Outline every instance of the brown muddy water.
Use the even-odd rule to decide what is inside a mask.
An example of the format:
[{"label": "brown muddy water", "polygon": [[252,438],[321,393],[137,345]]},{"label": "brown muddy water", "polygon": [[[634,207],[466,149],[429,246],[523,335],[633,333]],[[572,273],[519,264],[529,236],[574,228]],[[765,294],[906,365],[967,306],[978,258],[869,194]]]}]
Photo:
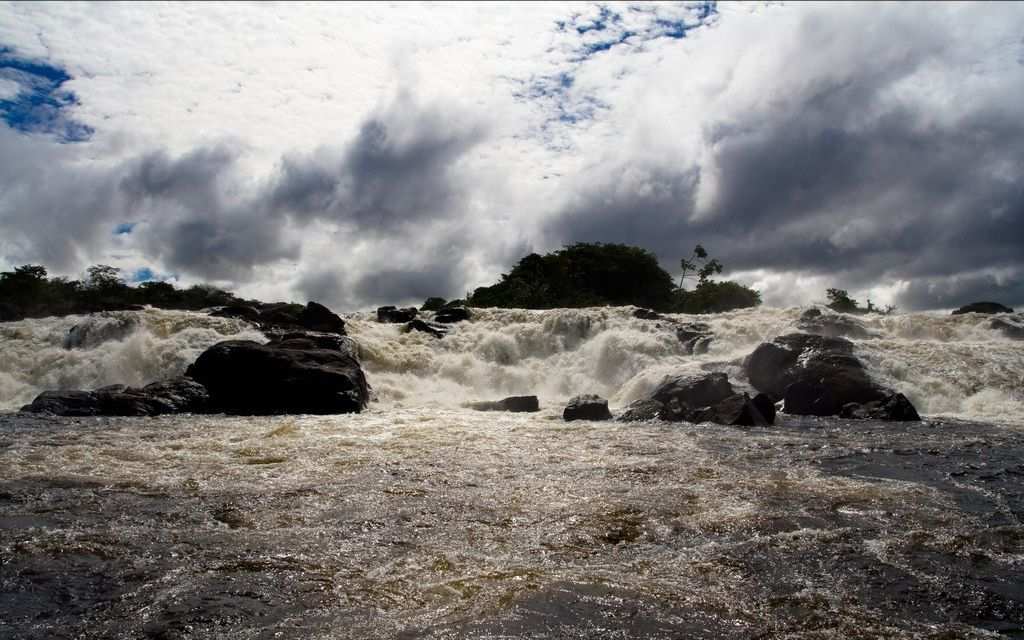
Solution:
[{"label": "brown muddy water", "polygon": [[255,418],[201,417],[63,419],[0,415],[0,638],[20,638],[1024,638],[1024,429],[943,419],[917,424],[853,423],[782,416],[779,427],[749,430],[707,425],[563,423],[552,410],[539,415],[474,413],[463,409],[393,409],[352,416]]}]

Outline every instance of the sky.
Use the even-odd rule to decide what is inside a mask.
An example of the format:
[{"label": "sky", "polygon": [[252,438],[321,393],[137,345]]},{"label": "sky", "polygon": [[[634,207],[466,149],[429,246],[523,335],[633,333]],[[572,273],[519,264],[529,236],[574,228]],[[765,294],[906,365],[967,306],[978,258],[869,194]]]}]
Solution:
[{"label": "sky", "polygon": [[341,311],[417,302],[429,296],[459,297],[507,272],[523,256],[577,242],[622,242],[650,249],[672,275],[698,242],[726,266],[725,276],[758,288],[769,306],[821,303],[829,286],[905,310],[952,308],[979,299],[1024,307],[1024,4],[1018,3],[384,3],[97,3],[0,3],[0,269],[31,262],[75,278],[96,262],[118,266],[130,280],[169,279],[182,285],[209,282],[263,300],[317,300]]}]

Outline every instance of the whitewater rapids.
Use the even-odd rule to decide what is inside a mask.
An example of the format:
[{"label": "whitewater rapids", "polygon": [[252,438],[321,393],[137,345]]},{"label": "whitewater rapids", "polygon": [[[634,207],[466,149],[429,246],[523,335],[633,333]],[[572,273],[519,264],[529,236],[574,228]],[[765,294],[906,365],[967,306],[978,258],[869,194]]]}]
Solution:
[{"label": "whitewater rapids", "polygon": [[[513,395],[538,395],[544,408],[558,411],[568,398],[581,393],[596,393],[609,399],[614,410],[648,394],[666,373],[725,371],[735,383],[745,383],[741,362],[760,343],[796,330],[802,309],[756,309],[704,316],[666,316],[681,322],[705,322],[714,336],[707,354],[686,355],[669,322],[634,319],[631,307],[545,310],[476,310],[473,321],[454,325],[451,334],[440,340],[420,332],[403,333],[400,325],[378,323],[370,312],[347,316],[348,331],[360,344],[360,353],[379,408],[455,408],[473,401],[498,399]],[[266,339],[244,322],[199,313],[150,309],[0,323],[0,410],[16,410],[47,388],[96,388],[110,384],[141,385],[181,373],[207,347],[223,339]],[[874,337],[854,340],[856,352],[874,377],[908,396],[922,415],[1017,423],[1024,422],[1024,344],[1010,340],[989,327],[989,316],[919,313],[854,317]]]},{"label": "whitewater rapids", "polygon": [[[1024,434],[1020,393],[1024,348],[989,329],[987,317],[928,314],[856,318],[878,337],[853,341],[872,374],[909,396],[927,420],[916,424],[779,416],[776,426],[761,429],[689,424],[564,423],[559,414],[566,398],[581,392],[604,394],[616,409],[641,396],[666,372],[721,370],[742,386],[741,359],[761,342],[794,330],[802,310],[761,309],[677,320],[706,322],[715,336],[707,355],[687,356],[668,323],[634,319],[630,308],[540,311],[482,310],[441,340],[376,322],[370,313],[347,316],[376,398],[361,415],[255,417],[171,415],[152,418],[58,418],[10,413],[44,387],[89,388],[114,383],[142,384],[180,373],[209,344],[228,338],[265,339],[244,323],[192,313],[155,310],[0,323],[0,638],[77,640],[116,638],[386,640],[770,638],[802,640],[1024,638]],[[527,393],[541,397],[538,414],[476,412],[463,403]]]}]

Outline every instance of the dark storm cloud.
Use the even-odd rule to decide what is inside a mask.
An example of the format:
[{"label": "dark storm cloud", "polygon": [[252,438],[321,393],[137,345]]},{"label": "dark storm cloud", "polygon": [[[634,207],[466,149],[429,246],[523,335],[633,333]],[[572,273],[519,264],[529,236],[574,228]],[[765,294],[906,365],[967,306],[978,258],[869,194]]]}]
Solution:
[{"label": "dark storm cloud", "polygon": [[[131,234],[149,259],[161,260],[165,268],[199,278],[245,284],[258,266],[299,259],[302,251],[294,231],[317,222],[340,223],[349,242],[386,234],[390,239],[417,238],[440,220],[462,216],[465,186],[453,168],[482,137],[480,129],[445,123],[445,114],[437,110],[419,109],[404,97],[389,109],[369,117],[351,143],[336,151],[326,148],[305,156],[290,156],[283,161],[279,172],[264,184],[243,189],[239,184],[238,149],[226,144],[204,147],[176,157],[160,150],[101,169],[82,168],[71,148],[21,136],[6,128],[0,132],[0,158],[9,157],[0,170],[0,184],[5,185],[0,211],[4,225],[17,232],[7,243],[7,260],[14,263],[36,261],[67,271],[103,255],[118,224],[127,219],[143,221]],[[452,288],[451,262],[443,260],[407,271],[396,270],[379,282],[390,294],[415,295],[427,285],[413,280],[435,274],[440,291]],[[331,288],[368,294],[367,285],[327,285],[324,277],[314,277],[302,286],[314,292]]]},{"label": "dark storm cloud", "polygon": [[[930,284],[911,287],[898,304],[905,308],[943,306],[998,292],[1016,305],[1024,302],[1020,287],[993,288],[989,276],[955,280],[955,286],[940,283],[961,273],[1005,269],[1024,271],[1024,187],[1018,178],[1024,165],[1024,125],[1011,105],[979,103],[957,117],[935,118],[926,105],[882,100],[888,90],[936,52],[935,41],[926,37],[919,45],[903,43],[899,54],[875,52],[877,60],[848,55],[852,67],[835,70],[835,76],[803,84],[803,90],[722,123],[710,122],[704,128],[704,141],[712,153],[712,162],[689,170],[627,167],[603,188],[593,189],[594,179],[579,189],[584,194],[552,220],[550,230],[558,241],[595,240],[635,243],[654,250],[669,268],[699,241],[733,270],[763,269],[835,276],[837,287],[864,288],[900,280]],[[711,208],[695,216],[697,187],[702,179],[715,181],[717,195]],[[924,291],[948,291],[942,295],[924,295]]]},{"label": "dark storm cloud", "polygon": [[471,148],[481,141],[483,131],[447,120],[442,112],[434,110],[419,111],[404,98],[386,113],[366,121],[351,145],[342,153],[322,152],[306,157],[286,158],[268,199],[272,209],[289,212],[300,219],[320,219],[352,224],[369,232],[393,232],[398,228],[423,219],[435,220],[458,213],[458,202],[463,194],[463,186],[455,174],[455,166]]}]

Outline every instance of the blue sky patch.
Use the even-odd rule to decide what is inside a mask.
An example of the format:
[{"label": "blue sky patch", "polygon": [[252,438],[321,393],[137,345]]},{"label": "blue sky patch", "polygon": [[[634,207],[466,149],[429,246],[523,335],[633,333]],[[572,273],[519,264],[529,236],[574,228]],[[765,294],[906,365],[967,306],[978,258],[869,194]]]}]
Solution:
[{"label": "blue sky patch", "polygon": [[128,222],[126,223],[122,223],[117,225],[114,230],[114,235],[127,235],[132,233],[137,224],[136,222]]},{"label": "blue sky patch", "polygon": [[149,281],[158,280],[156,273],[150,267],[143,267],[138,269],[130,275],[130,283],[139,283]]},{"label": "blue sky patch", "polygon": [[55,136],[60,142],[81,142],[89,139],[95,131],[92,127],[74,120],[70,115],[70,109],[80,103],[76,94],[62,87],[73,78],[65,69],[42,61],[18,57],[10,47],[0,46],[0,80],[9,85],[13,83],[18,89],[15,95],[7,94],[0,102],[0,118],[13,129],[29,133],[42,133]]}]

